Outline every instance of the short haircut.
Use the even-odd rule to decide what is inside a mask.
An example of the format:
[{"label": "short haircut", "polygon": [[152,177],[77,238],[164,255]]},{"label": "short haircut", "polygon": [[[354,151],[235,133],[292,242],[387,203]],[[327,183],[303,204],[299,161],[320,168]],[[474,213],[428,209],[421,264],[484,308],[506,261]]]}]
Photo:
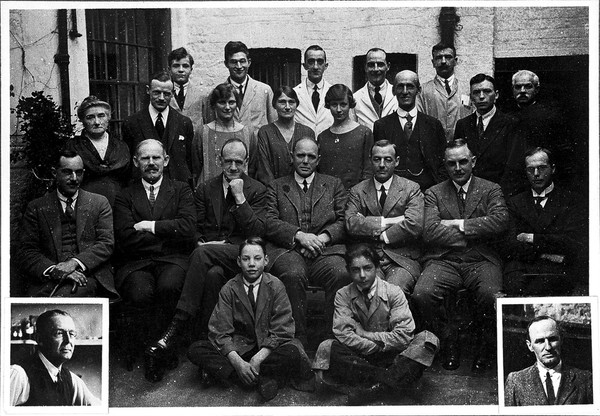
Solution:
[{"label": "short haircut", "polygon": [[387,53],[384,49],[376,47],[369,49],[365,55],[365,62],[367,58],[369,54],[369,53],[374,52],[383,52],[386,56],[386,61],[387,59]]},{"label": "short haircut", "polygon": [[299,143],[306,140],[306,141],[310,141],[316,145],[318,150],[318,154],[320,154],[320,146],[318,142],[313,138],[308,136],[304,136],[300,138],[293,143],[292,151],[292,155],[294,153],[296,148],[298,144]]},{"label": "short haircut", "polygon": [[497,90],[496,83],[495,79],[491,76],[486,74],[480,73],[471,78],[470,81],[470,86],[481,83],[485,81],[489,81],[493,86],[495,92]]},{"label": "short haircut", "polygon": [[527,340],[530,340],[529,330],[532,325],[537,322],[539,322],[545,320],[551,320],[555,322],[560,337],[562,340],[562,327],[559,321],[558,321],[551,317],[547,315],[540,315],[535,317],[528,323],[526,336]]},{"label": "short haircut", "polygon": [[531,147],[526,150],[524,160],[529,157],[530,157],[537,153],[545,153],[547,157],[548,161],[548,163],[553,167],[555,163],[553,154],[549,149],[542,147],[537,146],[539,147]]},{"label": "short haircut", "polygon": [[375,249],[372,245],[364,243],[360,243],[349,247],[345,254],[345,259],[349,268],[351,261],[356,258],[363,257],[370,261],[378,268],[380,264],[379,258]]},{"label": "short haircut", "polygon": [[39,315],[36,321],[36,333],[41,334],[47,333],[50,329],[51,321],[55,316],[64,316],[72,318],[70,314],[62,310],[56,309],[52,309],[54,310],[49,310]]},{"label": "short haircut", "polygon": [[138,143],[135,149],[134,156],[136,159],[139,155],[140,149],[144,146],[152,143],[157,144],[161,147],[163,154],[163,156],[166,156],[166,150],[164,147],[163,143],[158,140],[152,139],[147,139]]},{"label": "short haircut", "polygon": [[61,148],[58,152],[54,161],[54,167],[58,168],[59,166],[60,168],[61,160],[63,157],[69,159],[81,156],[75,151],[71,149],[65,148]]},{"label": "short haircut", "polygon": [[253,236],[248,238],[241,243],[239,247],[238,256],[241,256],[242,252],[245,247],[249,245],[253,245],[260,246],[262,249],[264,255],[266,255],[266,243],[264,239],[260,237],[256,236]]},{"label": "short haircut", "polygon": [[446,144],[445,153],[449,150],[452,149],[456,149],[462,147],[467,147],[467,151],[468,150],[471,157],[473,156],[471,149],[470,149],[466,140],[462,138],[458,138],[452,140]]},{"label": "short haircut", "polygon": [[453,53],[454,57],[456,57],[456,50],[454,45],[443,43],[445,42],[442,42],[438,43],[432,47],[432,57],[435,56],[435,52],[440,51],[446,49],[451,49]]},{"label": "short haircut", "polygon": [[241,52],[245,54],[248,59],[250,59],[250,55],[249,50],[243,42],[239,41],[229,41],[224,48],[224,58],[226,62],[228,61],[231,56],[237,53]]},{"label": "short haircut", "polygon": [[95,96],[92,95],[85,98],[77,108],[77,116],[82,122],[85,116],[85,111],[93,107],[101,107],[105,109],[108,117],[110,118],[112,110],[110,104],[106,102],[101,100]]},{"label": "short haircut", "polygon": [[527,70],[518,70],[512,77],[512,85],[514,85],[517,77],[525,75],[531,78],[532,78],[532,82],[534,86],[539,87],[540,83],[539,78],[534,72]]},{"label": "short haircut", "polygon": [[162,82],[172,81],[171,76],[169,72],[165,70],[161,70],[153,74],[148,85],[150,85],[152,81],[152,80],[156,80]]},{"label": "short haircut", "polygon": [[209,103],[211,108],[214,108],[217,102],[222,99],[227,99],[233,95],[235,98],[235,89],[233,85],[229,83],[223,83],[216,86],[211,93],[209,97]]},{"label": "short haircut", "polygon": [[330,87],[325,96],[325,108],[329,109],[331,101],[341,101],[347,98],[350,108],[354,108],[356,106],[356,102],[353,96],[352,92],[346,85],[342,84],[335,84]]},{"label": "short haircut", "polygon": [[312,45],[307,48],[304,53],[304,61],[306,64],[307,56],[307,52],[311,50],[316,51],[323,51],[324,55],[324,58],[325,62],[327,61],[326,54],[325,50],[320,46],[315,44],[316,45]]},{"label": "short haircut", "polygon": [[248,158],[248,148],[245,142],[238,138],[234,137],[229,139],[225,142],[221,148],[220,152],[220,156],[223,157],[224,148],[228,145],[234,143],[241,143],[243,146],[245,150],[245,158]]},{"label": "short haircut", "polygon": [[297,105],[299,105],[300,101],[296,92],[292,87],[286,85],[284,86],[278,87],[274,92],[272,103],[272,105],[274,108],[278,100],[282,95],[286,95],[290,98],[295,100]]},{"label": "short haircut", "polygon": [[168,63],[170,67],[174,61],[177,61],[186,58],[188,58],[191,66],[195,65],[194,64],[194,60],[191,54],[190,55],[184,47],[180,47],[170,52],[168,56]]},{"label": "short haircut", "polygon": [[374,143],[370,150],[369,157],[371,157],[373,153],[373,149],[377,147],[386,148],[384,147],[392,146],[394,150],[394,156],[398,158],[398,154],[396,145],[390,141],[386,139],[381,139],[383,140],[379,140]]}]

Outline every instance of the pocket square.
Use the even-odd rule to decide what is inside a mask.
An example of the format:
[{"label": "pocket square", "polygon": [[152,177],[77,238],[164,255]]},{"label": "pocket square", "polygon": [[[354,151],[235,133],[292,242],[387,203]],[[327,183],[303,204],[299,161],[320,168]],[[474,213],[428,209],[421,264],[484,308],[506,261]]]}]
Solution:
[{"label": "pocket square", "polygon": [[185,139],[186,138],[182,135],[179,135],[179,139],[180,141],[184,141]]}]

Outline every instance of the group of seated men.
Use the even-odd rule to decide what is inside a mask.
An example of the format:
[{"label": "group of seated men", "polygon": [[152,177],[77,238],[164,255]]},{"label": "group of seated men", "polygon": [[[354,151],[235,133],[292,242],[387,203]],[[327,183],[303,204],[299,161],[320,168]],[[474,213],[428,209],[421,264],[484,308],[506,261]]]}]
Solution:
[{"label": "group of seated men", "polygon": [[[346,192],[340,179],[318,173],[319,145],[312,137],[294,141],[291,153],[293,173],[265,185],[246,175],[250,151],[244,141],[231,138],[221,147],[218,160],[223,172],[192,189],[189,185],[189,134],[181,134],[170,123],[176,113],[186,126],[197,124],[169,108],[172,95],[178,97],[177,107],[184,112],[191,93],[189,77],[193,63],[190,54],[170,61],[174,81],[153,83],[166,89],[141,112],[168,113],[166,130],[140,128],[132,152],[135,179],[117,194],[113,208],[104,197],[79,189],[85,172],[81,156],[71,151],[60,152],[53,169],[57,190],[31,202],[25,212],[17,261],[21,270],[32,279],[30,294],[38,296],[119,296],[134,305],[156,305],[170,321],[161,337],[145,349],[151,363],[173,349],[176,340],[192,317],[200,320],[200,338],[208,338],[218,353],[227,357],[243,382],[254,383],[266,349],[272,350],[259,315],[252,312],[254,347],[240,352],[220,338],[219,331],[233,318],[226,336],[236,338],[239,289],[258,305],[266,284],[278,299],[285,287],[284,307],[271,303],[270,319],[293,319],[294,350],[302,362],[308,340],[306,288],[308,284],[325,288],[325,324],[340,344],[366,354],[406,350],[415,328],[427,330],[422,347],[432,349],[431,332],[440,339],[443,367],[455,370],[460,364],[460,350],[447,313],[448,301],[462,286],[473,292],[477,309],[478,349],[471,369],[484,372],[489,366],[495,349],[495,299],[499,296],[541,294],[531,273],[561,275],[561,284],[568,287],[577,277],[572,271],[584,253],[586,220],[580,198],[553,178],[562,172],[556,168],[552,142],[539,143],[526,134],[527,126],[501,114],[494,104],[498,94],[494,78],[480,73],[471,79],[469,95],[461,95],[453,72],[457,57],[453,46],[435,45],[432,62],[438,75],[422,87],[415,72],[401,71],[392,86],[385,78],[389,65],[381,48],[369,51],[365,68],[368,80],[363,92],[373,99],[358,101],[354,111],[359,122],[373,128],[375,142],[369,156],[374,174]],[[306,87],[317,91],[328,87],[322,77],[327,66],[325,51],[313,45],[305,52]],[[524,110],[535,105],[540,80],[530,71],[520,71],[512,78],[516,101]],[[368,318],[378,309],[380,299],[394,309],[400,301],[403,332],[392,334],[391,322],[372,324]],[[246,260],[245,251],[256,251],[261,246],[265,271]],[[317,132],[324,126],[317,112],[297,112],[313,118],[305,123]],[[341,353],[347,361],[347,351],[334,342],[329,346],[333,369]],[[367,278],[369,266],[353,264],[365,259],[375,267],[377,277]],[[389,386],[397,377],[392,375],[374,380]],[[187,62],[187,78],[174,75]],[[267,379],[264,397],[270,397],[274,388]],[[258,271],[264,279],[249,291]],[[266,244],[252,243],[254,237],[264,237]],[[230,68],[239,80],[239,63]],[[358,253],[352,249],[356,243],[366,243]],[[146,376],[156,380],[158,374],[150,370]],[[476,111],[465,116],[472,102]],[[242,278],[229,281],[242,270]],[[243,82],[249,82],[246,65]],[[198,351],[208,351],[206,342]],[[380,93],[381,105],[373,96]]]}]

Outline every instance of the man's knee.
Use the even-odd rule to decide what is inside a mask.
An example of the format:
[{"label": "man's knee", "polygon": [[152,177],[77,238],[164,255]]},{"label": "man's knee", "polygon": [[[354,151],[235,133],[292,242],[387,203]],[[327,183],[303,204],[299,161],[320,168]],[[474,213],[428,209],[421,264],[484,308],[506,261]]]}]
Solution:
[{"label": "man's knee", "polygon": [[409,272],[401,267],[392,267],[386,274],[385,280],[389,283],[400,287],[406,296],[411,295],[414,290],[416,283],[417,279]]}]

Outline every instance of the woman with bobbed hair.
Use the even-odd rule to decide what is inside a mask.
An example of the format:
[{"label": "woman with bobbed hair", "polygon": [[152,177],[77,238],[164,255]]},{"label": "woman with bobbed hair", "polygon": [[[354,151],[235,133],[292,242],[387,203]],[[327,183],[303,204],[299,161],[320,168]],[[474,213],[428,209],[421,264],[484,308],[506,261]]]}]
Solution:
[{"label": "woman with bobbed hair", "polygon": [[209,106],[215,114],[215,120],[203,125],[199,133],[195,135],[192,150],[192,163],[195,186],[204,183],[222,172],[220,161],[221,148],[226,141],[233,138],[241,139],[249,150],[249,162],[247,172],[250,177],[255,177],[256,139],[251,127],[236,122],[234,116],[237,106],[234,86],[229,83],[218,84],[209,96]]},{"label": "woman with bobbed hair", "polygon": [[363,180],[372,177],[372,166],[369,159],[369,155],[373,142],[373,135],[370,129],[352,120],[349,116],[351,110],[356,104],[351,90],[343,84],[334,84],[325,95],[325,107],[330,110],[334,120],[333,125],[318,136],[318,141],[320,146],[321,156],[318,168],[319,172],[340,178],[346,190]]},{"label": "woman with bobbed hair", "polygon": [[295,114],[299,103],[299,99],[295,91],[290,86],[282,86],[275,90],[272,104],[278,115],[278,119],[274,122],[261,127],[258,132],[257,144],[258,148],[257,173],[256,178],[266,185],[275,179],[293,173],[291,152],[295,142],[300,139],[306,137],[315,138],[315,134],[312,129],[302,124],[295,122]]},{"label": "woman with bobbed hair", "polygon": [[116,195],[122,187],[126,186],[129,179],[130,154],[128,146],[119,138],[108,132],[109,123],[111,118],[111,106],[106,102],[101,100],[94,96],[89,96],[84,99],[77,109],[77,115],[84,128],[80,135],[76,136],[65,144],[66,149],[74,151],[82,158],[85,170],[81,186],[84,190],[105,196],[112,207]]}]

